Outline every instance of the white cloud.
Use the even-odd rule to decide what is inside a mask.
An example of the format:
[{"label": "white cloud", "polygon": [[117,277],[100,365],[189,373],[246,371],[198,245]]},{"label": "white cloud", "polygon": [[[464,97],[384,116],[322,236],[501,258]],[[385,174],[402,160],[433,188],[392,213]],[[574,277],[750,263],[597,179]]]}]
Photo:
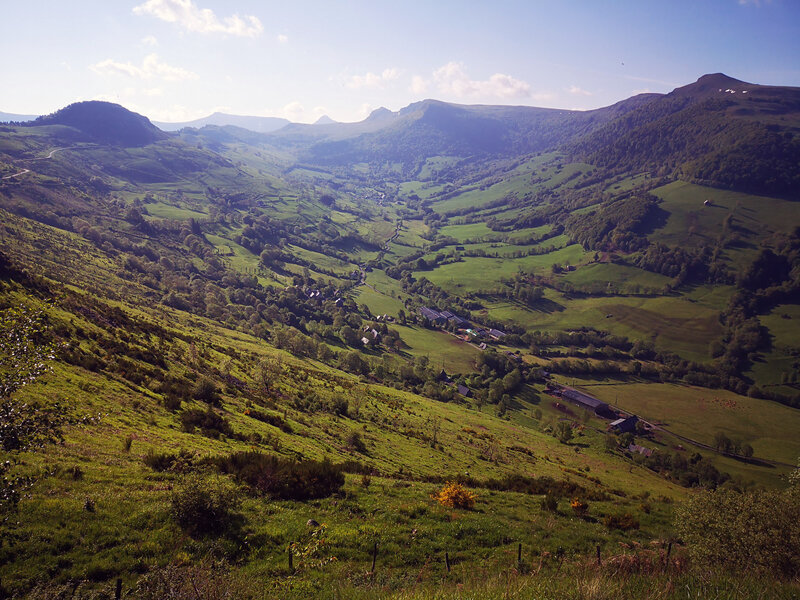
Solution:
[{"label": "white cloud", "polygon": [[567,90],[570,94],[577,95],[588,96],[592,96],[593,93],[574,85],[573,85]]},{"label": "white cloud", "polygon": [[90,69],[96,73],[103,75],[122,75],[145,80],[157,78],[167,81],[178,81],[198,78],[197,74],[179,67],[169,65],[160,61],[157,54],[153,53],[144,58],[140,67],[129,62],[119,62],[112,59],[107,59],[91,66]]},{"label": "white cloud", "polygon": [[143,38],[142,37],[141,43],[146,46],[152,46],[150,47],[158,46],[158,41],[156,37],[152,35],[149,35]]},{"label": "white cloud", "polygon": [[247,16],[241,17],[237,14],[221,19],[210,9],[202,9],[195,5],[193,0],[147,0],[142,4],[134,7],[133,12],[138,15],[149,15],[171,23],[176,23],[188,31],[200,33],[220,33],[245,37],[254,37],[262,33],[263,27],[260,20],[254,16]]},{"label": "white cloud", "polygon": [[142,90],[142,94],[149,97],[153,97],[162,96],[164,91],[160,88],[150,88]]},{"label": "white cloud", "polygon": [[416,75],[412,77],[412,81],[409,89],[412,93],[420,95],[426,93],[428,89],[428,82],[421,76]]},{"label": "white cloud", "polygon": [[347,83],[348,87],[356,89],[361,88],[383,88],[386,84],[399,78],[400,72],[395,68],[387,68],[381,74],[376,74],[369,72],[364,75],[355,75],[351,77]]},{"label": "white cloud", "polygon": [[288,43],[289,39],[287,35],[283,34],[279,34],[276,39],[279,43],[283,44]]},{"label": "white cloud", "polygon": [[363,103],[359,109],[358,114],[363,119],[369,116],[374,109],[374,106],[368,103]]},{"label": "white cloud", "polygon": [[770,4],[772,0],[738,0],[738,4],[742,6],[748,5],[752,5],[758,7],[762,6],[764,4]]},{"label": "white cloud", "polygon": [[466,73],[462,63],[450,62],[433,72],[433,79],[441,93],[461,97],[475,96],[494,97],[505,99],[518,98],[527,98],[533,95],[529,84],[506,74],[496,73],[485,80],[472,80]]},{"label": "white cloud", "polygon": [[293,101],[283,107],[282,111],[282,116],[294,122],[298,122],[303,119],[306,111],[302,104],[298,101]]}]

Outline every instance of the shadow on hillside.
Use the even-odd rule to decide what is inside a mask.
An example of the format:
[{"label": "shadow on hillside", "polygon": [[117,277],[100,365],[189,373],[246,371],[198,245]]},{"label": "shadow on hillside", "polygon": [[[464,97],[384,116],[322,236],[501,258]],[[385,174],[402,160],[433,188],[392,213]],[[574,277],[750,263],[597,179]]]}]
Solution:
[{"label": "shadow on hillside", "polygon": [[538,312],[548,313],[561,312],[565,310],[564,306],[550,299],[544,298],[536,301],[534,305],[527,306],[529,309]]}]

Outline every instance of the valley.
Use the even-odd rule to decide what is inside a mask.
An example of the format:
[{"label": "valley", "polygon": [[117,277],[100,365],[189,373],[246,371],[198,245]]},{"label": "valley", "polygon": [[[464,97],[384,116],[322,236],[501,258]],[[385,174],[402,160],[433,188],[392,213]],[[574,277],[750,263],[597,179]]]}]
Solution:
[{"label": "valley", "polygon": [[[183,581],[233,590],[241,598],[456,598],[464,585],[479,597],[499,597],[513,585],[558,597],[584,577],[612,590],[623,563],[635,562],[624,584],[633,598],[652,585],[705,589],[696,572],[708,557],[692,542],[707,494],[755,494],[789,507],[774,518],[791,519],[800,442],[800,225],[796,206],[800,180],[800,90],[748,84],[714,73],[666,94],[640,94],[604,109],[581,111],[418,102],[396,112],[380,109],[360,123],[288,124],[256,121],[259,131],[202,120],[169,134],[121,106],[98,101],[78,103],[28,123],[0,124],[0,341],[0,381],[6,418],[0,556],[0,597],[54,598],[63,593],[108,594],[118,584],[134,595]],[[741,597],[789,597],[796,592],[796,554],[779,577],[759,570]],[[574,389],[610,406],[606,415],[567,398]],[[626,431],[609,429],[612,420],[634,414],[640,422]],[[461,487],[463,505],[446,495],[449,482]],[[724,573],[712,584],[730,592],[734,585]]]}]

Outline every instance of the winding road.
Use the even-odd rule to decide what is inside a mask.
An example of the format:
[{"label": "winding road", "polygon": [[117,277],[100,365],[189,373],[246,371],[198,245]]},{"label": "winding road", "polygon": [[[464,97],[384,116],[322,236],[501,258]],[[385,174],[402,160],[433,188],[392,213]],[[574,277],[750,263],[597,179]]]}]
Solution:
[{"label": "winding road", "polygon": [[[20,159],[24,161],[28,161],[43,160],[52,159],[54,154],[60,151],[76,148],[77,147],[66,147],[64,148],[58,148],[51,150],[47,156],[34,158]],[[32,171],[29,169],[24,169],[20,171],[11,175],[3,176],[0,180],[6,180],[19,177]]]}]

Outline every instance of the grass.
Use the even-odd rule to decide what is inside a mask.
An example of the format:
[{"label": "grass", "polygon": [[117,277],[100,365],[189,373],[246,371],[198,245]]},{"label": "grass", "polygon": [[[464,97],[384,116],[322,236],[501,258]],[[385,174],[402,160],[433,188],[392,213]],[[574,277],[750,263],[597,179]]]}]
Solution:
[{"label": "grass", "polygon": [[561,279],[570,283],[578,289],[585,290],[593,290],[605,292],[612,291],[624,293],[650,292],[660,290],[672,280],[668,277],[630,266],[608,263],[595,263],[582,266],[575,270],[564,275]]},{"label": "grass", "polygon": [[633,340],[652,341],[657,348],[674,352],[686,358],[703,362],[709,360],[708,343],[723,333],[717,317],[718,308],[677,296],[658,296],[654,297],[624,296],[567,298],[548,289],[545,297],[551,301],[542,305],[542,310],[534,310],[515,303],[505,302],[487,303],[489,316],[496,319],[516,322],[529,329],[549,331],[590,327],[629,337]]},{"label": "grass", "polygon": [[586,254],[579,245],[575,244],[544,255],[527,256],[515,259],[500,258],[466,257],[459,262],[442,265],[431,271],[415,272],[414,277],[425,277],[434,283],[452,293],[467,293],[494,287],[504,279],[509,279],[521,271],[531,273],[546,274],[553,264],[576,264],[582,260]]},{"label": "grass", "polygon": [[794,433],[800,428],[800,411],[770,401],[752,398],[735,394],[726,390],[715,390],[675,384],[660,384],[632,383],[582,386],[588,393],[653,422],[659,423],[669,430],[712,446],[716,432],[723,432],[731,438],[739,439],[751,445],[757,457],[794,464],[800,456],[800,441]]},{"label": "grass", "polygon": [[[714,245],[722,235],[728,245],[726,254],[735,267],[740,267],[753,258],[757,252],[757,242],[775,232],[789,232],[796,224],[795,207],[784,200],[701,186],[684,182],[677,181],[656,189],[651,192],[662,200],[660,207],[669,214],[665,224],[648,236],[651,240],[671,245],[693,247],[705,244]],[[731,227],[726,231],[722,221],[729,215],[732,219]],[[704,205],[704,200],[709,200],[711,205]]]},{"label": "grass", "polygon": [[413,356],[426,356],[438,368],[442,363],[448,372],[460,373],[467,373],[474,370],[474,360],[480,351],[476,348],[452,335],[441,331],[428,329],[418,326],[401,326],[397,325],[392,327],[398,330],[403,340],[409,347],[407,351]]}]

